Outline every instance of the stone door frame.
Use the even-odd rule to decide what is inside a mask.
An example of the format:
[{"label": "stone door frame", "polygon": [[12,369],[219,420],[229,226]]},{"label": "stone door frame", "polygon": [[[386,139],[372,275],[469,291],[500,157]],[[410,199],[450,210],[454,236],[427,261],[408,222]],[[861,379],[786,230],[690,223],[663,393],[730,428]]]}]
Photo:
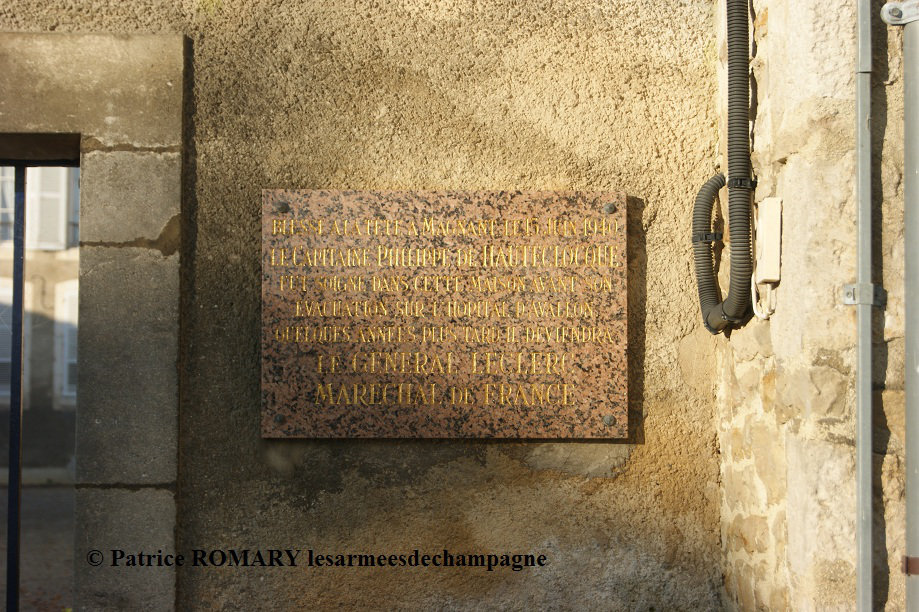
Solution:
[{"label": "stone door frame", "polygon": [[[184,38],[180,35],[126,35],[39,33],[0,33],[0,158],[31,159],[73,159],[74,151],[53,150],[78,141],[81,172],[80,246],[79,371],[76,435],[74,598],[75,608],[174,608],[176,571],[171,567],[125,569],[110,567],[111,550],[173,552],[175,547],[179,382],[179,273],[180,267]],[[87,555],[93,550],[103,551],[105,562],[97,568],[87,563]],[[72,135],[68,137],[36,138],[37,134]]]}]

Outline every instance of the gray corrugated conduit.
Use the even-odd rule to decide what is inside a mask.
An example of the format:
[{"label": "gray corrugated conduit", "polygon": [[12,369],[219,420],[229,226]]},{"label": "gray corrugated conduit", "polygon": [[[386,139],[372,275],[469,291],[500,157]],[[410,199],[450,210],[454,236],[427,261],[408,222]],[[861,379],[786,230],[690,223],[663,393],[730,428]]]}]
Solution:
[{"label": "gray corrugated conduit", "polygon": [[727,297],[721,301],[715,278],[712,243],[721,239],[720,235],[712,232],[711,217],[714,201],[719,189],[725,185],[725,177],[720,174],[709,180],[701,189],[696,199],[693,216],[693,247],[700,304],[704,326],[715,335],[731,325],[742,322],[748,315],[751,294],[752,260],[751,211],[751,198],[754,185],[751,175],[749,121],[749,40],[748,5],[746,0],[727,0],[728,84],[728,167],[730,251],[730,285]]}]

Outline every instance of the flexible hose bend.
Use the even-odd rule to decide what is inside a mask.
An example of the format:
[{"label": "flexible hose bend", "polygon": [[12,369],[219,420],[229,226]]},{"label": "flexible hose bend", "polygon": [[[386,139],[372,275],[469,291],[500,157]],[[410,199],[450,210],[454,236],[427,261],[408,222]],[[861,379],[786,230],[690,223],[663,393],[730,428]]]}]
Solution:
[{"label": "flexible hose bend", "polygon": [[[713,261],[710,243],[693,242],[701,310],[706,328],[713,333],[719,333],[732,324],[740,323],[747,316],[750,302],[750,281],[752,274],[751,199],[753,187],[751,172],[749,125],[749,33],[747,0],[727,0],[728,82],[728,185],[729,191],[728,218],[730,234],[730,285],[727,297],[721,302],[714,281]],[[711,232],[711,211],[716,190],[710,194],[715,177],[708,182],[699,193],[694,211],[693,234]],[[707,216],[703,221],[699,200],[705,196]],[[721,187],[725,182],[721,176]]]},{"label": "flexible hose bend", "polygon": [[725,178],[723,174],[718,174],[707,181],[699,191],[694,204],[692,230],[694,239],[693,246],[697,284],[700,306],[703,317],[703,323],[710,332],[717,333],[721,330],[710,326],[707,320],[707,314],[720,303],[720,293],[717,287],[714,271],[714,263],[711,242],[704,240],[697,240],[696,237],[702,238],[712,230],[711,220],[714,201],[718,194],[719,190],[725,186]]}]

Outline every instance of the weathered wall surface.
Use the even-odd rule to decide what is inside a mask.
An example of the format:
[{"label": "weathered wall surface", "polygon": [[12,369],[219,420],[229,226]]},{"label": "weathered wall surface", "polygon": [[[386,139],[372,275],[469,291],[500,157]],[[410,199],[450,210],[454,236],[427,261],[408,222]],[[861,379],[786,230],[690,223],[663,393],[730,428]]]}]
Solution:
[{"label": "weathered wall surface", "polygon": [[[855,281],[855,2],[826,7],[783,0],[753,1],[755,54],[751,66],[755,81],[753,168],[759,179],[756,199],[777,195],[783,199],[782,273],[775,313],[769,322],[755,320],[720,346],[718,432],[722,456],[722,533],[725,549],[725,588],[736,609],[853,609],[855,595],[855,309],[841,303],[842,286]],[[884,27],[877,14],[882,3],[875,3],[873,103],[875,220],[877,227],[875,282],[882,282],[889,294],[887,309],[875,317],[874,375],[875,601],[877,609],[905,610],[903,574],[898,570],[904,543],[903,392],[902,79],[900,31]]]},{"label": "weathered wall surface", "polygon": [[[183,237],[183,339],[178,548],[281,546],[335,552],[437,550],[445,546],[457,551],[544,551],[551,559],[545,570],[516,573],[323,570],[269,573],[203,569],[178,572],[179,606],[250,607],[269,601],[322,606],[580,606],[604,609],[718,608],[721,588],[717,440],[713,426],[715,342],[699,327],[689,248],[690,206],[696,186],[713,172],[718,143],[713,6],[709,0],[674,1],[664,9],[634,0],[606,2],[288,2],[205,0],[176,3],[96,1],[78,4],[9,0],[0,7],[0,29],[28,31],[171,32],[188,36]],[[630,287],[633,444],[541,444],[429,441],[264,442],[259,439],[259,195],[268,187],[399,189],[622,189],[630,195]]]},{"label": "weathered wall surface", "polygon": [[[161,546],[173,548],[176,519],[179,311],[178,221],[182,203],[180,195],[182,124],[183,37],[176,35],[100,35],[5,32],[0,35],[0,139],[6,156],[15,159],[80,159],[81,217],[79,260],[79,407],[76,414],[76,461],[73,541],[63,549],[73,551],[74,598],[79,608],[122,607],[165,607],[174,603],[175,573],[170,567],[145,568],[145,573],[108,573],[85,561],[122,544],[134,550]],[[53,531],[62,528],[61,521],[48,517]]]}]

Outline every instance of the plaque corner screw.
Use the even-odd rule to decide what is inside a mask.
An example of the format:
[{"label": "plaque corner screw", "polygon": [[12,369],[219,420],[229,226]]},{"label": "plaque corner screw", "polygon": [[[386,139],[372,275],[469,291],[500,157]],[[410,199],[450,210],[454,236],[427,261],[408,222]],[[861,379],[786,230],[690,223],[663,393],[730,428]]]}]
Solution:
[{"label": "plaque corner screw", "polygon": [[281,213],[289,213],[291,209],[289,203],[285,201],[274,202],[274,208],[276,212]]},{"label": "plaque corner screw", "polygon": [[280,414],[276,414],[273,419],[276,424],[283,424],[286,422],[286,418],[284,415]]},{"label": "plaque corner screw", "polygon": [[615,416],[611,415],[605,415],[602,420],[604,424],[604,425],[609,426],[615,425],[617,421]]},{"label": "plaque corner screw", "polygon": [[608,214],[616,213],[617,209],[617,208],[616,204],[612,202],[608,202],[604,207],[604,212]]}]

